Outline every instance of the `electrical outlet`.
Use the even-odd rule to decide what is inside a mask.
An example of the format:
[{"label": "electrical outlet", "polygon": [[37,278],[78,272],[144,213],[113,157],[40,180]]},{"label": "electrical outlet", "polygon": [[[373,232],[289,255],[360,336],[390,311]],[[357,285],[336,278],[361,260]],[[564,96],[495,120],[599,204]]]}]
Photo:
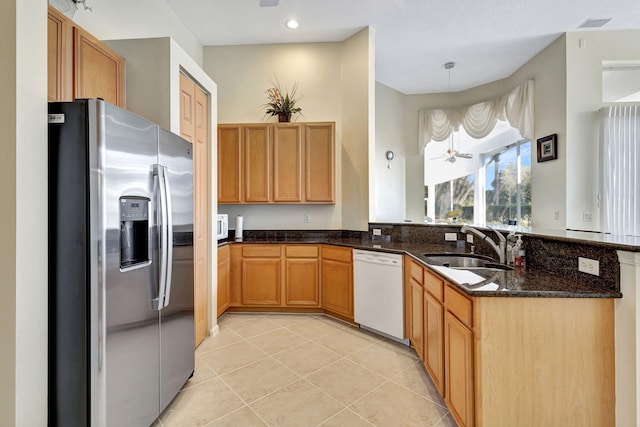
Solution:
[{"label": "electrical outlet", "polygon": [[374,227],[373,231],[373,235],[376,236],[380,236],[381,234],[381,229],[375,229]]},{"label": "electrical outlet", "polygon": [[592,275],[599,276],[599,261],[587,258],[579,257],[578,260],[578,267],[579,271]]},{"label": "electrical outlet", "polygon": [[308,214],[304,214],[304,223],[310,223],[310,216]]},{"label": "electrical outlet", "polygon": [[559,220],[560,218],[560,214],[559,210],[556,210],[554,214],[554,218],[555,220]]},{"label": "electrical outlet", "polygon": [[474,240],[474,236],[471,234],[467,234],[466,237],[466,241],[469,243],[473,244]]},{"label": "electrical outlet", "polygon": [[590,212],[583,212],[583,222],[592,222],[592,213]]},{"label": "electrical outlet", "polygon": [[445,233],[445,241],[457,241],[457,233]]}]

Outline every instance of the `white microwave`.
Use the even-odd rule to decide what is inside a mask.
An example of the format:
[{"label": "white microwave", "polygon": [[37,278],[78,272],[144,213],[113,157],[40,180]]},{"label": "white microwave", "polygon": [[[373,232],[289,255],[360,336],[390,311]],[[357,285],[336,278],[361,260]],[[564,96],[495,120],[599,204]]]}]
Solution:
[{"label": "white microwave", "polygon": [[218,240],[227,239],[228,237],[228,215],[226,214],[218,214],[217,217],[217,238]]}]

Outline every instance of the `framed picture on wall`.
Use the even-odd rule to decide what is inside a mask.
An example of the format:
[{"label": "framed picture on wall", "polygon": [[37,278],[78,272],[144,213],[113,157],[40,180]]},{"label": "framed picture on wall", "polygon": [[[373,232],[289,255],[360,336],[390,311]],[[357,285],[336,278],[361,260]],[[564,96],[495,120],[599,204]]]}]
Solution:
[{"label": "framed picture on wall", "polygon": [[557,159],[557,134],[553,134],[542,138],[537,139],[537,161],[542,162],[550,160]]}]

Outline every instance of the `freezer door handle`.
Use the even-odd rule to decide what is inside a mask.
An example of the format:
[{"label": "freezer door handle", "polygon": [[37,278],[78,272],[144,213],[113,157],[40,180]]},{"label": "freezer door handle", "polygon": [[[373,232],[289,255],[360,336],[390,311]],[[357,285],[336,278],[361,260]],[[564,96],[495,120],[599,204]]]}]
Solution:
[{"label": "freezer door handle", "polygon": [[166,247],[165,282],[163,300],[163,307],[169,306],[172,281],[173,249],[173,238],[172,205],[169,176],[167,166],[162,166],[163,170],[163,174],[165,193],[166,228]]},{"label": "freezer door handle", "polygon": [[167,224],[168,222],[166,204],[167,193],[165,175],[165,168],[157,163],[154,167],[154,176],[157,177],[159,193],[157,199],[157,211],[158,215],[157,224],[160,236],[159,243],[160,262],[159,269],[159,278],[157,298],[152,301],[153,309],[160,310],[164,305],[164,297],[166,290],[167,266],[168,250],[167,252],[168,239]]}]

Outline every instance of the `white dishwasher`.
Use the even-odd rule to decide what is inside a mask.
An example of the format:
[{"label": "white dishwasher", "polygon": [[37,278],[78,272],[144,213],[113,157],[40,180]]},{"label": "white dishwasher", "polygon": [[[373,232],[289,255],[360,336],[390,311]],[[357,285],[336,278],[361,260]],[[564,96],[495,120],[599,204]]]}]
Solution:
[{"label": "white dishwasher", "polygon": [[353,254],[354,266],[354,320],[364,328],[383,334],[397,341],[408,343],[404,338],[403,266],[403,255],[361,250],[354,250]]}]

